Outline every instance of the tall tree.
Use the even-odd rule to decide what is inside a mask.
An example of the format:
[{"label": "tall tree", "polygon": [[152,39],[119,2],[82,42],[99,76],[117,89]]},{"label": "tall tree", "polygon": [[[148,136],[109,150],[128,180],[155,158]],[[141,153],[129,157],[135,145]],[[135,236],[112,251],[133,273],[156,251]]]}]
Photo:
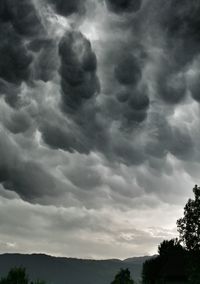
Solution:
[{"label": "tall tree", "polygon": [[143,263],[142,276],[142,283],[145,284],[155,284],[159,276],[159,274],[163,266],[163,259],[159,256],[158,256],[151,259],[147,260]]},{"label": "tall tree", "polygon": [[131,278],[129,269],[121,269],[116,275],[114,280],[110,283],[113,284],[134,284],[134,282]]},{"label": "tall tree", "polygon": [[177,220],[177,223],[178,231],[180,235],[180,239],[184,244],[189,251],[200,251],[200,186],[199,188],[196,184],[193,189],[194,197],[194,199],[189,199],[184,208],[184,217]]},{"label": "tall tree", "polygon": [[8,277],[3,278],[0,280],[0,284],[28,284],[28,275],[27,277],[26,272],[24,268],[12,268],[9,272],[7,276]]},{"label": "tall tree", "polygon": [[180,243],[180,241],[176,238],[174,239],[168,240],[164,240],[158,247],[158,252],[161,257],[171,257],[169,256],[184,254],[184,250]]},{"label": "tall tree", "polygon": [[29,282],[29,279],[27,274],[25,268],[19,267],[14,267],[16,268],[12,268],[8,273],[6,277],[2,278],[1,277],[0,284],[34,284],[45,284],[45,282],[40,280],[36,280],[35,282]]}]

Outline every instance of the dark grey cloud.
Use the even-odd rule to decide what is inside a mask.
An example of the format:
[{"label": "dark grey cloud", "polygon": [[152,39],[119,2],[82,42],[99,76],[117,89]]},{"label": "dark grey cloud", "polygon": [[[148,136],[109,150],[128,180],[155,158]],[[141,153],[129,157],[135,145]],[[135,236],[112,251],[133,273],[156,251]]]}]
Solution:
[{"label": "dark grey cloud", "polygon": [[162,159],[167,155],[168,151],[168,146],[167,148],[168,140],[168,136],[171,140],[171,129],[168,123],[165,118],[161,117],[163,116],[159,114],[155,114],[152,120],[154,124],[153,124],[155,135],[152,135],[152,139],[147,143],[145,147],[145,151],[147,152],[147,155],[150,155],[157,158]]},{"label": "dark grey cloud", "polygon": [[146,145],[146,150],[148,154],[154,157],[163,159],[169,152],[176,157],[180,159],[187,160],[193,157],[194,151],[194,143],[192,140],[189,129],[186,126],[179,129],[178,127],[170,125],[168,121],[159,114],[159,115],[156,114],[153,119],[154,123],[155,131],[156,134],[153,138],[151,142]]},{"label": "dark grey cloud", "polygon": [[[198,181],[200,151],[198,143],[200,138],[199,125],[199,33],[199,4],[195,1],[178,0],[174,1],[149,0],[139,1],[93,1],[55,1],[1,0],[0,5],[0,142],[0,203],[11,208],[21,216],[17,208],[21,206],[27,212],[32,208],[34,217],[33,226],[40,220],[46,229],[45,240],[40,247],[50,251],[49,244],[45,241],[53,229],[59,232],[51,239],[54,244],[57,239],[55,253],[63,253],[60,244],[68,236],[65,252],[77,254],[77,248],[85,247],[83,255],[91,249],[86,240],[91,241],[91,234],[94,234],[93,248],[100,246],[104,251],[104,256],[108,254],[105,248],[112,247],[110,254],[116,254],[116,245],[123,245],[122,253],[141,250],[150,239],[149,226],[155,223],[159,226],[163,226],[163,221],[158,218],[166,209],[166,226],[173,226],[171,221],[179,212],[180,207],[188,195],[194,179]],[[4,244],[11,242],[11,228],[19,225],[10,218],[15,214],[6,214],[1,211],[1,221],[11,222],[11,227],[4,226],[7,240],[0,236]],[[31,221],[29,225],[25,222],[26,233],[22,244],[19,240],[21,236],[20,229],[15,229],[19,234],[18,242],[22,248],[27,238],[33,240],[30,235]],[[145,231],[137,231],[141,224],[145,227]],[[136,250],[132,245],[134,241],[139,245]],[[160,240],[154,230],[156,241]],[[102,256],[99,248],[97,255]],[[42,239],[37,235],[34,239]]]},{"label": "dark grey cloud", "polygon": [[147,90],[143,89],[145,90],[134,90],[136,91],[132,93],[134,94],[130,97],[130,102],[129,102],[131,107],[136,110],[144,110],[148,108],[150,103],[150,102],[149,98],[147,94]]},{"label": "dark grey cloud", "polygon": [[5,100],[13,107],[17,104],[20,87],[21,83],[29,80],[31,76],[31,65],[33,58],[31,52],[29,52],[27,43],[34,37],[44,35],[44,30],[35,7],[31,1],[22,0],[18,1],[11,0],[7,1],[2,0],[0,8],[0,63],[0,78],[1,82],[0,87],[0,94],[5,96]]},{"label": "dark grey cloud", "polygon": [[1,1],[0,12],[0,21],[4,23],[10,24],[15,31],[20,35],[26,37],[30,37],[37,36],[39,32],[42,36],[43,29],[42,28],[41,22],[35,7],[32,1],[22,0],[17,1],[13,0],[3,0]]},{"label": "dark grey cloud", "polygon": [[[177,132],[175,128],[171,126],[166,122],[166,127],[167,131],[162,131],[162,125],[156,125],[161,136],[146,143],[134,145],[134,141],[137,140],[137,135],[132,137],[132,133],[138,133],[139,125],[143,123],[143,128],[148,117],[148,113],[152,106],[150,102],[150,93],[142,74],[145,72],[145,66],[148,62],[148,52],[147,47],[140,45],[140,38],[133,41],[120,42],[119,46],[114,46],[115,42],[110,46],[114,48],[107,56],[107,62],[105,63],[110,69],[108,78],[112,78],[106,86],[108,95],[97,108],[95,104],[97,89],[96,72],[97,68],[96,57],[89,42],[78,32],[71,31],[66,33],[59,46],[59,52],[61,60],[61,66],[60,70],[62,91],[62,107],[73,122],[74,132],[66,125],[62,127],[58,123],[56,126],[49,123],[45,123],[42,128],[42,133],[44,141],[49,145],[55,149],[62,149],[71,152],[77,151],[81,153],[89,153],[94,150],[101,152],[107,158],[111,161],[120,161],[126,164],[141,164],[145,161],[151,159],[149,155],[157,157],[165,157],[169,152],[179,158],[184,158],[184,150],[179,149],[179,141],[184,140],[182,132]],[[181,72],[182,66],[179,68],[172,62],[171,66],[166,60],[163,69],[158,71],[156,94],[167,104],[175,105],[183,101],[186,96],[187,88],[185,77]],[[185,149],[188,154],[193,145],[190,135],[186,133],[185,138]],[[114,132],[111,130],[115,121],[119,128]],[[102,117],[107,120],[107,124],[97,122],[103,121]],[[129,142],[132,138],[132,144]]]},{"label": "dark grey cloud", "polygon": [[185,79],[183,75],[175,74],[177,73],[173,74],[173,70],[172,68],[171,72],[168,72],[158,76],[158,87],[157,91],[159,96],[167,103],[172,105],[175,104],[179,103],[185,98],[187,90],[186,77]]},{"label": "dark grey cloud", "polygon": [[191,93],[193,99],[197,101],[199,104],[200,100],[200,78],[198,72],[197,75],[196,75],[192,78],[189,80],[188,86],[189,84],[189,89]]},{"label": "dark grey cloud", "polygon": [[200,26],[200,24],[198,16],[200,8],[200,6],[198,2],[194,0],[193,0],[189,2],[185,0],[184,1],[178,0],[176,1],[167,1],[163,3],[164,2],[159,1],[159,5],[163,5],[164,6],[160,6],[162,18],[160,18],[163,25],[163,28],[166,29],[170,36],[184,38],[190,39],[194,42],[195,41],[199,41],[199,35],[198,31]]},{"label": "dark grey cloud", "polygon": [[[113,154],[112,159],[116,159],[117,161],[129,166],[132,165],[138,165],[142,164],[145,160],[146,156],[145,158],[144,153],[142,147],[140,149],[138,145],[136,146],[129,142],[127,138],[129,137],[123,138],[124,137],[119,137],[114,140],[112,145],[113,149]],[[139,148],[139,152],[138,150]]]},{"label": "dark grey cloud", "polygon": [[9,119],[6,120],[4,124],[6,128],[10,131],[15,134],[19,133],[24,132],[30,128],[32,122],[30,117],[29,117],[27,113],[23,112],[16,112],[12,114]]},{"label": "dark grey cloud", "polygon": [[52,4],[56,11],[58,13],[63,16],[68,16],[72,14],[77,13],[81,15],[85,13],[85,0],[67,0],[69,1],[61,0],[48,0],[49,3]]},{"label": "dark grey cloud", "polygon": [[[147,88],[146,87],[146,83],[143,79],[143,72],[145,65],[145,51],[143,46],[137,42],[137,37],[133,40],[123,42],[123,27],[121,30],[119,25],[116,30],[120,38],[117,42],[112,38],[106,42],[102,42],[103,54],[103,60],[104,64],[100,70],[102,78],[102,91],[105,95],[102,100],[100,112],[103,116],[107,118],[109,128],[115,120],[118,125],[121,131],[131,133],[140,126],[138,125],[146,120],[148,111],[150,106],[150,100]],[[127,29],[125,38],[131,36],[130,29]]]},{"label": "dark grey cloud", "polygon": [[32,61],[32,56],[28,52],[26,47],[19,36],[14,32],[12,26],[5,26],[3,23],[1,26],[0,38],[1,36],[0,45],[1,56],[0,71],[0,77],[5,81],[18,85],[23,81],[25,81],[29,78],[30,74],[30,65]]},{"label": "dark grey cloud", "polygon": [[129,98],[126,105],[123,103],[124,108],[123,113],[124,111],[123,118],[124,122],[125,120],[125,126],[126,126],[133,129],[138,123],[142,123],[147,117],[147,112],[149,108],[150,104],[150,100],[147,94],[147,90],[144,88],[140,89],[136,89],[132,88],[134,89],[130,92]]},{"label": "dark grey cloud", "polygon": [[167,42],[168,53],[171,57],[171,61],[174,60],[174,69],[179,70],[183,68],[192,63],[193,59],[198,56],[199,52],[200,39],[198,31],[200,26],[198,16],[200,9],[200,5],[195,1],[182,1],[179,0],[175,1],[171,1],[165,2],[163,6],[161,5],[164,3],[160,3],[161,7],[160,14],[158,18],[161,24],[162,30],[166,34],[167,38]]},{"label": "dark grey cloud", "polygon": [[172,154],[181,159],[185,159],[188,160],[193,159],[194,149],[194,142],[193,142],[189,132],[186,128],[181,130],[175,127],[172,130],[172,136],[170,141],[169,142],[169,149]]},{"label": "dark grey cloud", "polygon": [[23,199],[32,202],[44,202],[46,198],[54,196],[58,196],[64,191],[60,182],[59,188],[56,180],[41,164],[36,161],[29,160],[23,159],[20,154],[21,151],[14,142],[11,141],[4,132],[1,132],[0,151],[1,156],[0,167],[0,181],[3,186],[6,190],[14,191]]},{"label": "dark grey cloud", "polygon": [[136,12],[141,8],[142,0],[106,0],[106,3],[109,9],[114,12],[117,13],[127,13]]},{"label": "dark grey cloud", "polygon": [[69,178],[72,183],[80,188],[87,190],[91,190],[94,191],[96,187],[101,186],[102,186],[103,182],[101,174],[95,169],[94,165],[87,165],[86,163],[83,165],[77,165],[69,170],[67,170],[65,174],[66,174],[67,178]]},{"label": "dark grey cloud", "polygon": [[120,103],[124,103],[127,102],[127,101],[129,98],[131,94],[130,93],[128,90],[120,90],[122,91],[118,91],[116,94],[116,96],[118,100]]},{"label": "dark grey cloud", "polygon": [[[147,117],[149,108],[150,106],[150,99],[149,99],[147,90],[144,88],[136,88],[132,87],[117,93],[116,97],[119,102],[118,110],[116,111],[119,122],[121,122],[122,129],[121,129],[123,132],[123,127],[126,132],[127,130],[132,131],[138,127],[139,127],[139,124],[145,121]],[[117,104],[116,101],[115,104]],[[109,107],[112,108],[112,106]]]},{"label": "dark grey cloud", "polygon": [[200,5],[195,1],[182,1],[178,0],[176,1],[147,1],[147,4],[144,8],[144,21],[145,23],[143,28],[150,23],[148,29],[150,33],[154,33],[156,29],[158,37],[151,36],[155,41],[153,45],[161,50],[161,57],[162,57],[157,76],[155,79],[157,82],[157,88],[156,93],[167,103],[172,105],[181,103],[186,97],[187,89],[185,73],[190,67],[199,55],[199,50],[200,40],[198,31],[199,29],[199,21],[198,16]]},{"label": "dark grey cloud", "polygon": [[32,74],[33,80],[41,80],[45,82],[52,81],[57,72],[59,64],[58,51],[57,43],[52,39],[48,37],[44,39],[38,38],[30,42],[29,48],[34,54],[35,59],[32,65]]},{"label": "dark grey cloud", "polygon": [[126,57],[124,58],[122,57],[118,63],[115,68],[115,75],[117,79],[119,82],[120,83],[124,85],[135,85],[141,78],[141,71],[138,63],[136,59],[130,54],[126,54]]},{"label": "dark grey cloud", "polygon": [[0,95],[3,96],[4,96],[5,100],[10,106],[15,107],[17,106],[19,97],[18,96],[19,92],[20,93],[21,88],[20,86],[16,86],[15,84],[7,82],[7,81],[1,79],[0,82]]},{"label": "dark grey cloud", "polygon": [[18,1],[12,0],[5,1],[3,0],[0,7],[0,63],[0,94],[4,95],[6,102],[13,107],[17,107],[20,96],[21,87],[22,83],[31,84],[35,81],[38,80],[48,81],[52,79],[55,74],[58,62],[57,50],[57,46],[56,42],[49,38],[42,21],[41,16],[33,1],[23,0]]},{"label": "dark grey cloud", "polygon": [[0,171],[1,173],[0,180],[3,185],[5,189],[17,192],[22,199],[29,200],[33,201],[41,198],[42,196],[49,195],[55,195],[52,190],[55,186],[54,183],[54,179],[48,174],[47,174],[45,170],[37,164],[33,162],[27,162],[20,164],[16,168],[15,166],[8,168],[2,166]]},{"label": "dark grey cloud", "polygon": [[61,64],[60,71],[61,79],[62,93],[63,109],[67,108],[66,111],[73,111],[82,106],[85,102],[93,97],[98,94],[99,90],[99,82],[96,73],[97,63],[95,54],[92,50],[91,44],[80,32],[76,31],[70,31],[66,32],[59,45],[59,53],[61,60]]},{"label": "dark grey cloud", "polygon": [[61,128],[59,124],[54,124],[47,122],[46,122],[42,125],[41,130],[42,132],[42,136],[44,140],[48,145],[54,149],[62,149],[66,151],[71,152],[77,151],[80,153],[89,153],[91,149],[91,146],[88,147],[87,143],[88,143],[86,138],[82,135],[81,131],[77,130],[77,126],[75,125],[71,125],[71,128],[69,125],[65,124]]}]

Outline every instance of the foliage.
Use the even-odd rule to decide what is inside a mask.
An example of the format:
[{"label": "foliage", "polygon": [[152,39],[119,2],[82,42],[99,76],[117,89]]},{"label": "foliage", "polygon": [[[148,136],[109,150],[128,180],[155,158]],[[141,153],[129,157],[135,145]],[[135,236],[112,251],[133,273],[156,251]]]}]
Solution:
[{"label": "foliage", "polygon": [[199,251],[200,249],[200,188],[196,184],[193,190],[194,194],[194,200],[190,199],[188,201],[184,208],[184,217],[177,220],[177,223],[178,231],[180,235],[180,239],[184,244],[189,251]]},{"label": "foliage", "polygon": [[200,282],[200,252],[190,252],[189,255],[188,271],[189,277],[188,277],[189,282],[187,283],[195,284],[199,284]]},{"label": "foliage", "polygon": [[[186,279],[189,281],[186,283],[196,284],[200,284],[200,188],[196,184],[193,189],[194,199],[189,199],[184,208],[184,217],[177,220],[177,227],[180,237],[180,239],[165,240],[159,245],[158,250],[159,255],[155,258],[145,262],[143,266],[143,270],[142,277],[143,283],[159,283],[158,281],[165,275],[164,277],[173,275],[173,273],[175,277],[182,277],[182,279]],[[179,270],[181,272],[179,275],[174,274],[174,268]],[[185,248],[181,246],[181,242],[184,244]]]},{"label": "foliage", "polygon": [[0,284],[28,284],[28,275],[27,277],[26,272],[24,268],[12,268],[9,272],[7,276],[8,277],[3,278],[0,280]]},{"label": "foliage", "polygon": [[184,250],[180,243],[180,241],[176,238],[174,239],[168,240],[164,240],[158,247],[158,252],[161,257],[165,257],[175,255],[182,254]]},{"label": "foliage", "polygon": [[134,284],[134,282],[131,278],[129,269],[121,269],[116,275],[114,280],[110,283],[113,284]]},{"label": "foliage", "polygon": [[[9,271],[7,276],[3,278],[1,278],[0,283],[1,284],[29,284],[29,279],[27,274],[25,268],[19,267],[20,268],[14,267],[16,268],[13,268]],[[30,284],[45,284],[45,282],[40,280],[38,280],[34,282],[30,282]]]},{"label": "foliage", "polygon": [[41,280],[37,280],[34,282],[29,283],[31,284],[45,284],[45,281]]},{"label": "foliage", "polygon": [[162,266],[162,260],[159,255],[156,257],[151,259],[144,262],[143,266],[142,277],[142,283],[147,284],[152,283],[156,282],[155,281],[158,277],[159,271],[161,270]]},{"label": "foliage", "polygon": [[159,255],[158,256],[147,261],[143,264],[142,279],[143,283],[155,283],[155,281],[158,281],[159,277],[161,277],[163,273],[165,274],[169,272],[171,273],[172,267],[172,265],[176,265],[176,261],[178,261],[185,258],[185,251],[183,247],[181,245],[178,239],[172,239],[170,240],[164,240],[158,247],[158,251]]}]

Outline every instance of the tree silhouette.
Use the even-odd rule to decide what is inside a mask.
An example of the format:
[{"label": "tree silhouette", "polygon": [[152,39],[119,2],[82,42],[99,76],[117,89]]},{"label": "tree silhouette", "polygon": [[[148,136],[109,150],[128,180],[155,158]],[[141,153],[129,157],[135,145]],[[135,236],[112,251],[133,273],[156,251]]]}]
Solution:
[{"label": "tree silhouette", "polygon": [[189,199],[184,208],[184,217],[177,220],[177,223],[178,231],[180,235],[180,239],[184,244],[189,251],[200,251],[200,188],[196,184],[193,190],[195,199]]},{"label": "tree silhouette", "polygon": [[[200,188],[196,184],[193,189],[194,199],[189,199],[184,208],[184,217],[177,220],[177,228],[179,233],[180,239],[165,240],[159,245],[158,250],[159,255],[155,258],[145,262],[143,266],[143,272],[142,276],[143,280],[143,283],[158,283],[157,281],[171,277],[175,282],[175,278],[182,279],[181,281],[187,281],[187,283],[196,284],[200,284]],[[184,244],[183,248],[180,243]],[[178,276],[177,272],[180,272]]]},{"label": "tree silhouette", "polygon": [[142,278],[142,283],[146,283],[150,284],[161,283],[157,281],[166,281],[169,279],[173,279],[179,281],[183,281],[187,278],[186,267],[185,262],[186,264],[186,253],[185,249],[181,246],[180,241],[176,238],[177,239],[165,240],[158,246],[158,251],[159,255],[156,257],[146,261],[143,265]]},{"label": "tree silhouette", "polygon": [[162,268],[163,264],[162,258],[159,256],[156,257],[145,261],[143,265],[142,276],[142,283],[147,284],[154,284],[157,279],[158,279],[159,273]]},{"label": "tree silhouette", "polygon": [[184,251],[183,247],[181,246],[180,241],[176,238],[174,239],[168,240],[164,240],[158,247],[158,252],[161,257],[167,257],[175,255],[179,255],[183,253]]},{"label": "tree silhouette", "polygon": [[25,268],[21,268],[21,267],[19,268],[12,268],[9,272],[7,276],[8,277],[3,278],[0,280],[0,284],[28,284],[28,276],[26,274]]},{"label": "tree silhouette", "polygon": [[114,280],[110,283],[113,284],[134,284],[134,282],[131,278],[129,269],[121,269],[116,275]]},{"label": "tree silhouette", "polygon": [[[0,283],[1,284],[27,284],[29,283],[29,279],[27,274],[25,268],[20,267],[18,267],[13,268],[9,271],[7,276],[3,278],[1,278]],[[45,282],[40,280],[36,280],[35,282],[30,282],[30,284],[45,284]]]},{"label": "tree silhouette", "polygon": [[35,282],[31,282],[31,284],[45,284],[45,281],[41,280],[36,280]]}]

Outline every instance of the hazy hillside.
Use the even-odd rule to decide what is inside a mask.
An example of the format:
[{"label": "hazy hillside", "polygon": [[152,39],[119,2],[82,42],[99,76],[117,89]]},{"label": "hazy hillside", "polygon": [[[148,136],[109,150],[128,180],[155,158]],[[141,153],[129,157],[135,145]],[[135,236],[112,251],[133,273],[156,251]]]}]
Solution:
[{"label": "hazy hillside", "polygon": [[29,275],[32,280],[41,279],[45,280],[49,284],[94,284],[109,284],[118,270],[121,268],[129,268],[132,276],[135,280],[139,279],[141,272],[143,262],[149,257],[130,258],[123,261],[114,259],[112,260],[86,260],[70,258],[54,257],[46,255],[40,254],[25,255],[21,254],[4,254],[0,256],[0,276],[5,276],[11,267],[22,266],[26,268]]}]

